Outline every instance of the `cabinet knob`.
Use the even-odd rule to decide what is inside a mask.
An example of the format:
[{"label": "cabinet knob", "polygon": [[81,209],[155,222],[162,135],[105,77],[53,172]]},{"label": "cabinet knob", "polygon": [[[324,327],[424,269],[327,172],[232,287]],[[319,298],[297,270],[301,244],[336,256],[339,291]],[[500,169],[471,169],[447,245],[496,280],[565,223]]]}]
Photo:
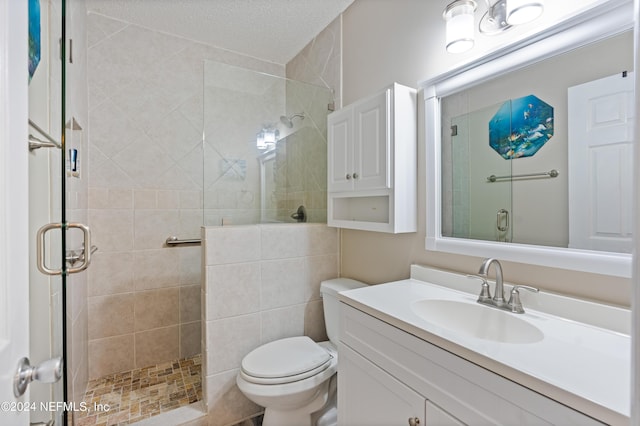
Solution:
[{"label": "cabinet knob", "polygon": [[358,178],[358,174],[357,173],[353,173],[353,178],[356,179]]},{"label": "cabinet knob", "polygon": [[351,174],[347,174],[346,177],[347,180],[350,180],[352,178]]},{"label": "cabinet knob", "polygon": [[408,419],[409,426],[416,426],[420,425],[420,421],[418,417],[413,417]]}]

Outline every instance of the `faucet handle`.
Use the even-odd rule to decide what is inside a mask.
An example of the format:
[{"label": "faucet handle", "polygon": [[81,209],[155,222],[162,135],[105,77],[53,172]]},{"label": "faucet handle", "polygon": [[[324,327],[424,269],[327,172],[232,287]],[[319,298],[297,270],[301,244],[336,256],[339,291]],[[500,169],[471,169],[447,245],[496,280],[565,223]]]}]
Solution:
[{"label": "faucet handle", "polygon": [[478,298],[478,302],[483,302],[490,301],[491,299],[490,288],[486,278],[486,277],[487,276],[470,274],[471,275],[466,275],[467,278],[474,279],[480,279],[482,282],[481,292]]},{"label": "faucet handle", "polygon": [[535,293],[539,292],[539,289],[534,287],[523,285],[517,285],[512,288],[509,300],[507,304],[508,308],[514,313],[523,313],[525,312],[521,303],[519,290],[524,289]]}]

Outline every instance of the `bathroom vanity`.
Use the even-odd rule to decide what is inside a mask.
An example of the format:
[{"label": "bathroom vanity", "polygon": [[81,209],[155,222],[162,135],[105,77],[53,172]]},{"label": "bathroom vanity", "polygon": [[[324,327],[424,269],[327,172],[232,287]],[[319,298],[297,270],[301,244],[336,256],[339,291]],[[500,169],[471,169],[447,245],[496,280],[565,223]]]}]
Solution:
[{"label": "bathroom vanity", "polygon": [[624,309],[596,304],[546,293],[522,294],[525,314],[504,312],[475,303],[480,284],[463,275],[413,265],[410,279],[341,293],[341,333],[339,349],[338,399],[338,425],[361,425],[564,424],[588,425],[597,424],[628,424],[630,412],[630,312]]}]

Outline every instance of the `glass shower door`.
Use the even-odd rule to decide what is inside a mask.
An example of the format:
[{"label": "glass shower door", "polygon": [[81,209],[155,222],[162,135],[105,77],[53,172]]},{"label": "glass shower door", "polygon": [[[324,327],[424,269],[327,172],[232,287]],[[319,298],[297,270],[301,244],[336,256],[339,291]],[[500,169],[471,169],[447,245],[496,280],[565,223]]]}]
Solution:
[{"label": "glass shower door", "polygon": [[450,206],[451,214],[450,234],[446,236],[493,241],[510,242],[512,235],[511,217],[512,207],[511,161],[501,157],[489,144],[489,123],[496,110],[496,105],[451,118],[451,144],[450,148],[451,162],[451,170],[443,170],[443,173],[451,173],[450,200],[448,204],[443,201],[443,206]]},{"label": "glass shower door", "polygon": [[[79,404],[87,381],[86,330],[87,319],[86,298],[86,269],[90,263],[91,245],[90,231],[84,224],[87,220],[87,180],[81,166],[86,162],[86,146],[82,124],[86,119],[86,106],[82,112],[76,108],[86,104],[71,87],[82,87],[82,67],[75,68],[73,61],[71,24],[74,14],[85,14],[79,2],[68,2],[64,0],[30,0],[30,59],[29,109],[30,151],[29,165],[30,291],[30,359],[32,365],[46,365],[57,370],[47,375],[45,382],[30,384],[30,399],[36,409],[31,412],[30,423],[35,424],[73,424],[72,418],[75,411],[85,409]],[[82,40],[82,34],[78,34],[75,39]]]},{"label": "glass shower door", "polygon": [[[31,401],[37,409],[30,411],[30,422],[61,425],[64,421],[64,370],[65,357],[63,344],[64,336],[65,274],[63,270],[64,234],[60,227],[44,233],[46,225],[64,223],[64,183],[62,175],[63,149],[63,120],[62,89],[63,63],[60,59],[60,42],[63,32],[62,22],[64,5],[62,0],[29,0],[30,79],[29,86],[29,173],[30,285],[30,349],[28,357],[32,365],[42,365],[54,359],[60,359],[62,363],[61,379],[53,383],[33,382],[29,387]],[[56,274],[47,273],[46,269],[61,271]]]}]

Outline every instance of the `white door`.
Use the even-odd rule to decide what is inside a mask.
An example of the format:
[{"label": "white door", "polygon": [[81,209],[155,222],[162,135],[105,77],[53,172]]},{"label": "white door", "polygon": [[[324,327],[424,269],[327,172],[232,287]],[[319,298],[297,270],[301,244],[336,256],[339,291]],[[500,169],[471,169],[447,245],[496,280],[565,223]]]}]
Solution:
[{"label": "white door", "polygon": [[622,73],[568,88],[569,146],[569,247],[573,248],[631,253],[632,242],[633,158],[634,87],[633,73]]},{"label": "white door", "polygon": [[29,392],[17,399],[13,393],[13,379],[19,359],[29,354],[29,327],[28,216],[28,178],[27,121],[28,115],[27,92],[27,1],[0,0],[0,201],[0,378],[0,423],[4,425],[25,425],[29,423],[29,411],[20,410],[29,399]]}]

